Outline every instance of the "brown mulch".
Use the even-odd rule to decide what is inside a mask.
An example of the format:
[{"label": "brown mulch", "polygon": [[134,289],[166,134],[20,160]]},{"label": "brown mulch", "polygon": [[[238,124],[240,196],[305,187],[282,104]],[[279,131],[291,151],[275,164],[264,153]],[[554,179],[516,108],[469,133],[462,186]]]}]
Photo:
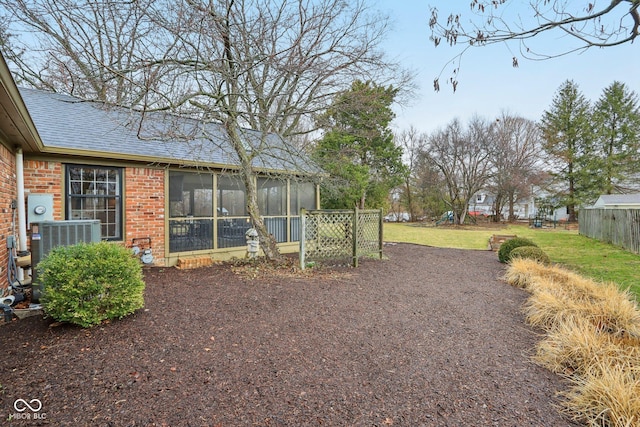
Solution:
[{"label": "brown mulch", "polygon": [[325,268],[303,273],[284,268],[274,270],[261,265],[247,267],[221,264],[199,269],[146,268],[146,307],[131,316],[90,329],[55,324],[40,317],[22,318],[0,328],[0,421],[18,413],[13,406],[17,399],[41,401],[40,420],[28,409],[19,413],[32,415],[30,419],[7,421],[7,425],[104,426],[576,426],[559,412],[556,392],[566,387],[560,378],[530,361],[539,334],[524,323],[521,307],[528,294],[501,281],[504,268],[494,252],[444,249],[402,244],[385,246],[386,260],[363,260],[357,269],[347,267]]}]

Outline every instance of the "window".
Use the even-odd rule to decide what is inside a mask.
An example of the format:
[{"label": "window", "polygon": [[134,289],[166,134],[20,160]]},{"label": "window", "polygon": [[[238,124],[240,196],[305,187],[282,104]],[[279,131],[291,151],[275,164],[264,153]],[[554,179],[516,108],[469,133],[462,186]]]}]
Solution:
[{"label": "window", "polygon": [[101,232],[102,238],[112,240],[122,240],[122,168],[72,165],[66,165],[66,204],[67,219],[81,220],[96,219],[101,220]]}]

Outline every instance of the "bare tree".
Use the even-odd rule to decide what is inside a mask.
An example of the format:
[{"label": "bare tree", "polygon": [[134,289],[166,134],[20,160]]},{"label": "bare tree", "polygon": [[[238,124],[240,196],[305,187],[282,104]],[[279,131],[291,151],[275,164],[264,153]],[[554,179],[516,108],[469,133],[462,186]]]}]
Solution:
[{"label": "bare tree", "polygon": [[444,201],[447,200],[447,189],[444,180],[436,167],[421,153],[418,158],[415,170],[415,179],[416,195],[421,211],[430,218],[435,219],[448,210],[448,206]]},{"label": "bare tree", "polygon": [[[547,59],[594,47],[605,48],[633,42],[640,32],[640,13],[638,0],[612,0],[599,5],[595,2],[568,2],[561,0],[531,0],[528,5],[521,6],[528,12],[524,14],[514,14],[514,8],[518,7],[520,2],[507,0],[493,0],[489,1],[471,0],[470,9],[476,19],[468,20],[459,12],[448,13],[444,19],[440,16],[438,8],[432,6],[429,24],[431,31],[430,40],[437,46],[444,42],[450,46],[461,45],[464,49],[451,62],[455,66],[449,80],[455,92],[458,82],[457,77],[461,57],[468,48],[513,41],[519,43],[519,54],[526,59]],[[559,52],[542,52],[533,47],[533,39],[553,30],[576,39],[576,45]],[[518,67],[518,55],[514,53],[510,60],[513,66]],[[439,90],[440,85],[439,76],[434,80],[434,89]]]},{"label": "bare tree", "polygon": [[[284,146],[273,141],[313,133],[313,115],[323,111],[338,92],[349,87],[355,79],[369,80],[403,89],[410,79],[397,65],[386,60],[379,46],[388,30],[388,18],[376,13],[362,0],[347,2],[340,0],[224,0],[205,2],[194,0],[17,0],[0,0],[3,10],[13,15],[32,35],[22,39],[26,50],[35,39],[39,43],[34,49],[44,60],[38,62],[31,56],[22,58],[21,78],[33,85],[115,103],[125,103],[146,113],[161,110],[220,125],[234,152],[234,161],[246,189],[248,214],[259,234],[265,255],[272,259],[280,256],[274,238],[267,231],[258,207],[256,173],[276,170],[275,165],[263,162],[265,157],[295,160],[297,152],[284,152]],[[46,62],[56,55],[61,61]]]},{"label": "bare tree", "polygon": [[435,167],[441,174],[446,184],[448,194],[445,201],[450,207],[456,224],[463,224],[465,219],[471,197],[484,187],[491,175],[490,153],[489,146],[492,139],[492,125],[480,118],[474,117],[465,130],[457,119],[453,120],[444,130],[438,130],[430,136],[428,143],[423,154],[427,162]]},{"label": "bare tree", "polygon": [[[263,250],[268,258],[276,258],[279,254],[273,237],[269,235],[259,212],[255,179],[257,159],[271,149],[267,136],[272,133],[287,137],[314,130],[301,127],[304,119],[323,110],[338,91],[347,88],[354,80],[367,76],[367,80],[393,82],[402,88],[402,81],[389,79],[394,65],[386,61],[377,47],[388,29],[386,18],[372,14],[363,1],[347,2],[339,0],[228,0],[206,3],[189,0],[181,0],[171,6],[157,6],[152,20],[170,36],[171,43],[166,55],[149,66],[172,67],[176,83],[171,88],[172,97],[165,100],[170,109],[198,115],[202,120],[218,122],[222,124],[238,158],[241,176],[246,189],[248,213],[260,236]],[[261,132],[261,140],[249,148],[246,144],[243,126]]]},{"label": "bare tree", "polygon": [[416,190],[416,186],[419,162],[420,155],[424,151],[428,135],[420,133],[415,127],[411,126],[410,128],[402,131],[395,136],[396,144],[403,148],[404,158],[404,162],[407,167],[403,176],[404,182],[404,194],[407,204],[407,208],[411,217],[411,220],[415,220],[418,207],[414,195]]},{"label": "bare tree", "polygon": [[85,0],[0,0],[0,14],[9,22],[7,30],[12,35],[10,48],[5,53],[19,84],[25,84],[38,88],[67,93],[85,99],[104,101],[117,105],[136,106],[143,98],[146,90],[158,76],[146,75],[142,58],[146,55],[145,44],[151,38],[152,26],[144,13],[154,0],[129,1],[125,0],[99,1]]},{"label": "bare tree", "polygon": [[536,123],[528,119],[503,113],[494,124],[494,136],[491,146],[491,159],[493,171],[490,187],[495,194],[495,203],[496,221],[504,206],[508,206],[509,221],[515,220],[514,205],[518,199],[529,196],[531,185],[538,184],[537,178],[540,177],[542,144],[540,131]]}]

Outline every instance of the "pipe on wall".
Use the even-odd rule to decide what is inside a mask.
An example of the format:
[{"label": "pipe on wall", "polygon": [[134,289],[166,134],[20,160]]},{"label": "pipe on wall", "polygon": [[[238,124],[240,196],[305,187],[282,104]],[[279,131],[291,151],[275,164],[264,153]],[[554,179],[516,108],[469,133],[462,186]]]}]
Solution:
[{"label": "pipe on wall", "polygon": [[[17,195],[18,239],[18,251],[27,251],[27,239],[26,218],[25,199],[23,155],[22,148],[18,147],[16,150],[16,155],[15,159],[16,163],[16,175]],[[24,271],[20,268],[18,271],[18,278],[21,282],[24,278]]]}]

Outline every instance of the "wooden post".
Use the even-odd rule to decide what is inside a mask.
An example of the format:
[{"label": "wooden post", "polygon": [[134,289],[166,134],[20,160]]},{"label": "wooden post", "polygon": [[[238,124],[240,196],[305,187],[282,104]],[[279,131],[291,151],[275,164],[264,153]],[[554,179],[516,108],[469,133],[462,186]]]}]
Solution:
[{"label": "wooden post", "polygon": [[353,261],[353,267],[358,267],[358,255],[357,251],[358,245],[358,241],[357,237],[358,233],[358,218],[359,212],[357,206],[354,209],[353,221],[352,226],[352,239]]},{"label": "wooden post", "polygon": [[303,271],[305,268],[305,232],[306,234],[305,225],[306,215],[307,211],[303,208],[300,209],[299,233],[299,256],[300,266]]},{"label": "wooden post", "polygon": [[379,258],[383,260],[383,212],[381,208],[379,211]]}]

